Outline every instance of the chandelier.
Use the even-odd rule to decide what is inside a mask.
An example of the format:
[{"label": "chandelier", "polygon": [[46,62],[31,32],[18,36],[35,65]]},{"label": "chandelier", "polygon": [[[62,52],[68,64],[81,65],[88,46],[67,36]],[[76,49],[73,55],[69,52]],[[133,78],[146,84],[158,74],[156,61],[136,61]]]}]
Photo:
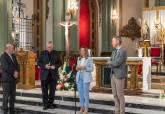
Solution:
[{"label": "chandelier", "polygon": [[72,18],[73,18],[74,14],[75,16],[78,10],[78,4],[77,0],[68,0],[67,9],[67,14],[68,12],[71,17]]}]

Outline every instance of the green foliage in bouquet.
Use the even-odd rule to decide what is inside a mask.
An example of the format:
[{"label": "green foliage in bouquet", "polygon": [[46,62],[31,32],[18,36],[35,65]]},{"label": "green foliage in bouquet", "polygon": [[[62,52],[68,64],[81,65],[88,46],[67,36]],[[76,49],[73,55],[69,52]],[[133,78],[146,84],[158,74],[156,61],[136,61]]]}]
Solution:
[{"label": "green foliage in bouquet", "polygon": [[69,59],[66,59],[64,62],[63,67],[60,68],[59,71],[60,76],[59,77],[58,83],[56,89],[57,87],[57,91],[58,90],[73,91],[74,89],[74,87],[75,83],[74,85],[75,78],[74,74],[72,72],[71,68],[69,66]]}]

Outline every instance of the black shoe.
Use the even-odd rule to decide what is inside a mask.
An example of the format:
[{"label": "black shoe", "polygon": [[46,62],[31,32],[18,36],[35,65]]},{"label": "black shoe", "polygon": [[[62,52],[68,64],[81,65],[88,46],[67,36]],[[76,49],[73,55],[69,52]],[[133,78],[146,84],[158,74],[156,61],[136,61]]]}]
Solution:
[{"label": "black shoe", "polygon": [[9,111],[5,110],[4,109],[3,114],[8,114],[8,112]]},{"label": "black shoe", "polygon": [[43,109],[43,110],[47,110],[48,108],[48,106],[44,106]]},{"label": "black shoe", "polygon": [[16,114],[16,111],[9,111],[9,114]]},{"label": "black shoe", "polygon": [[51,109],[55,109],[57,107],[56,104],[52,104],[48,107]]},{"label": "black shoe", "polygon": [[121,113],[113,112],[113,114],[119,114]]}]

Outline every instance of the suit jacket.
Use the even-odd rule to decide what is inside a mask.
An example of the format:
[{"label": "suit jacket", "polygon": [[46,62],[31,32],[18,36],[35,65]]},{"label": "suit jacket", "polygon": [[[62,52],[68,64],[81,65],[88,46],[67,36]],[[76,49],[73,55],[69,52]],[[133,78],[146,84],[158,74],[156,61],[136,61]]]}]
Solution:
[{"label": "suit jacket", "polygon": [[[44,50],[46,51],[42,51],[38,60],[38,65],[41,69],[41,80],[46,80],[49,74],[50,73],[53,79],[56,81],[58,80],[59,76],[58,68],[60,67],[62,63],[60,57],[59,53],[57,51],[53,50],[51,53],[50,61],[49,58],[48,51]],[[55,67],[55,69],[53,70],[49,70],[45,68],[45,65],[50,63],[50,65],[54,65]]]},{"label": "suit jacket", "polygon": [[123,48],[119,48],[117,52],[115,51],[112,52],[111,61],[111,70],[112,72],[110,73],[115,73],[113,74],[117,77],[116,78],[120,79],[124,79],[126,76],[126,67],[127,53],[126,52]]},{"label": "suit jacket", "polygon": [[[1,64],[2,72],[2,81],[6,81],[9,82],[7,81],[11,82],[16,81],[15,77],[13,76],[15,71],[19,72],[20,71],[20,67],[16,58],[16,55],[14,54],[10,55],[12,56],[12,59],[10,57],[5,51],[1,56],[0,60]],[[13,61],[11,60],[13,59]]]},{"label": "suit jacket", "polygon": [[[86,70],[82,71],[78,71],[76,75],[76,81],[78,84],[80,76],[83,76],[84,81],[83,79],[84,83],[88,83],[92,81],[92,76],[91,72],[93,71],[93,61],[91,57],[89,57],[85,60],[84,65],[85,67],[86,65]],[[81,60],[82,59],[78,58],[77,63],[77,67],[80,66],[81,62]]]}]

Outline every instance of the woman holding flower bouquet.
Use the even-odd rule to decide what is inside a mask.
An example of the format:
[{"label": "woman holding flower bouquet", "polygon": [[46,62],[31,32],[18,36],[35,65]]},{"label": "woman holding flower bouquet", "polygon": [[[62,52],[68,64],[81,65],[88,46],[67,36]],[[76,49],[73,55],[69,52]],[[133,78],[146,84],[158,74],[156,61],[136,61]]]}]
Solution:
[{"label": "woman holding flower bouquet", "polygon": [[80,113],[87,114],[88,114],[89,100],[89,91],[90,83],[92,80],[92,76],[91,72],[93,71],[93,63],[92,58],[88,56],[88,49],[85,47],[81,47],[80,50],[80,56],[79,56],[77,61],[77,65],[76,69],[77,69],[76,81],[79,93],[80,101],[80,107],[81,105]]}]

